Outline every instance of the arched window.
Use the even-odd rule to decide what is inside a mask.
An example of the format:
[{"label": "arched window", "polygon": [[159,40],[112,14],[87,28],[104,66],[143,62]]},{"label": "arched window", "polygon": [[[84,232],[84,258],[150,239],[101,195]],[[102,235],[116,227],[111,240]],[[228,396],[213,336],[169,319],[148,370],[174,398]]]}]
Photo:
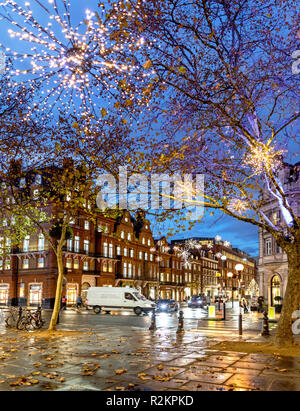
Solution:
[{"label": "arched window", "polygon": [[275,298],[276,296],[280,296],[280,283],[281,281],[279,276],[278,275],[274,275],[271,280],[271,305],[274,306],[275,302]]}]

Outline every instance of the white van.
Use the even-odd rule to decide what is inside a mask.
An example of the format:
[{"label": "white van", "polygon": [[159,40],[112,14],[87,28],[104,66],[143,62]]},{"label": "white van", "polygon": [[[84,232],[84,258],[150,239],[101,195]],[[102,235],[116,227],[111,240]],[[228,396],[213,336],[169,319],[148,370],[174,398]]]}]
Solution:
[{"label": "white van", "polygon": [[93,308],[94,312],[98,314],[102,310],[108,312],[113,309],[114,310],[126,309],[133,310],[136,315],[140,315],[144,312],[147,312],[155,308],[155,304],[147,299],[139,293],[136,289],[128,287],[90,287],[87,291],[87,296],[86,303],[87,307]]}]

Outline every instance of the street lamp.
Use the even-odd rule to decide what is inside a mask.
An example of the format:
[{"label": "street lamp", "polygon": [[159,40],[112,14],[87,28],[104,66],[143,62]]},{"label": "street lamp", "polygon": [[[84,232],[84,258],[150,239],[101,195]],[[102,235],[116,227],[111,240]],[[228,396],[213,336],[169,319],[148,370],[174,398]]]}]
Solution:
[{"label": "street lamp", "polygon": [[241,298],[241,282],[240,277],[242,272],[244,268],[244,265],[239,263],[240,264],[236,264],[235,269],[237,271],[238,275],[238,279],[239,295],[239,335],[242,335],[242,315]]},{"label": "street lamp", "polygon": [[[225,287],[226,285],[225,281],[224,268],[225,262],[227,259],[226,255],[222,255],[221,257],[222,263],[222,286],[224,290],[224,284],[225,282]],[[226,292],[226,286],[225,288],[225,294],[227,294]]]},{"label": "street lamp", "polygon": [[[233,284],[232,282],[232,309],[234,305],[234,303],[233,305],[234,301],[233,296],[233,290],[234,292],[233,287],[234,289]],[[228,278],[232,279],[233,275],[233,273],[232,272],[228,272],[227,275]]]}]

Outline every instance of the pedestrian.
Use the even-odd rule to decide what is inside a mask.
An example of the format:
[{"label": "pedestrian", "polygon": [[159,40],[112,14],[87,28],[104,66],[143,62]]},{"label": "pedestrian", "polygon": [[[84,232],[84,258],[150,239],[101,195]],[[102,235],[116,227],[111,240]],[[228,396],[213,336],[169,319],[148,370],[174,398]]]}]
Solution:
[{"label": "pedestrian", "polygon": [[66,310],[66,305],[67,301],[65,296],[63,296],[62,299],[62,309],[65,310]]},{"label": "pedestrian", "polygon": [[79,295],[77,298],[77,309],[81,308],[82,306],[82,297]]},{"label": "pedestrian", "polygon": [[248,313],[249,309],[248,311],[248,306],[247,301],[244,297],[242,300],[242,306],[244,310],[244,313]]}]

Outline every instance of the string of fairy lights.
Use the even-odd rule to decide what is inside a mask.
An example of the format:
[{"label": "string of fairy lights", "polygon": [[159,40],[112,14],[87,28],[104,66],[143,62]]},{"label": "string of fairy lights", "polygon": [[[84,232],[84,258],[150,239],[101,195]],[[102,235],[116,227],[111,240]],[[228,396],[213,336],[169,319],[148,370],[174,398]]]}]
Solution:
[{"label": "string of fairy lights", "polygon": [[132,62],[128,62],[125,51],[134,47],[136,51],[144,46],[143,38],[123,38],[121,42],[110,35],[113,28],[114,32],[119,23],[116,17],[106,18],[104,7],[98,6],[96,13],[86,9],[84,17],[76,26],[72,23],[71,4],[68,0],[48,0],[47,5],[38,0],[31,0],[35,7],[35,13],[27,0],[22,7],[13,0],[0,1],[0,19],[4,20],[11,26],[8,30],[10,37],[21,42],[20,52],[0,44],[0,49],[5,53],[7,61],[12,62],[7,68],[7,75],[11,88],[18,86],[25,86],[31,90],[33,104],[28,109],[28,117],[34,111],[38,112],[41,119],[55,116],[55,109],[65,115],[70,114],[84,118],[90,116],[97,117],[103,108],[115,104],[114,93],[122,87],[122,99],[127,102],[136,97],[134,87],[130,86],[133,80],[143,81],[150,74],[138,73],[139,67]]}]

